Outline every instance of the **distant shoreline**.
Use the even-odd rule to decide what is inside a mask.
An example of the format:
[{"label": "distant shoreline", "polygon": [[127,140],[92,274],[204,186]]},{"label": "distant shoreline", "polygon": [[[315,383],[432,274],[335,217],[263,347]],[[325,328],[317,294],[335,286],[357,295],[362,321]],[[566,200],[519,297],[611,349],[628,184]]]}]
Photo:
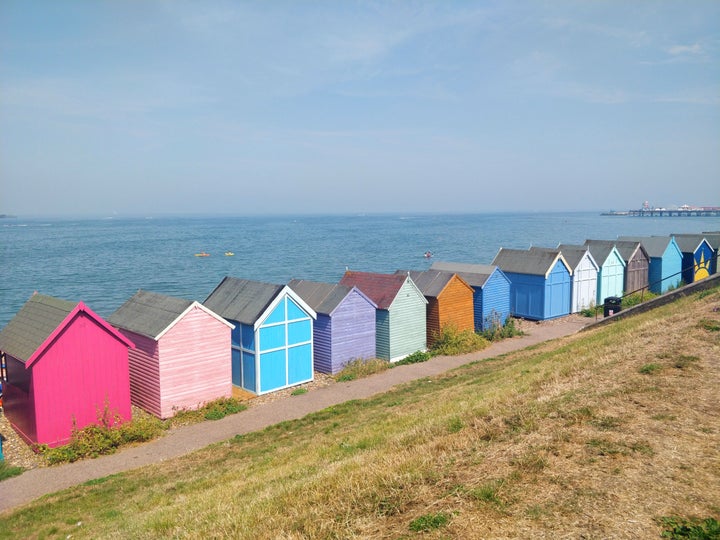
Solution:
[{"label": "distant shoreline", "polygon": [[646,209],[619,211],[610,211],[601,213],[602,216],[620,216],[643,217],[720,217],[720,208],[710,208],[706,209]]}]

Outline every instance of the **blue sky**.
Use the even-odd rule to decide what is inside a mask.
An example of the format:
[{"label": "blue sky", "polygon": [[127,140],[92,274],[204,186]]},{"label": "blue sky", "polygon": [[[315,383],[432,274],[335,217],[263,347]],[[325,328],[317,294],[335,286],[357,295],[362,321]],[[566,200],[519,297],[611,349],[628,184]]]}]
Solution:
[{"label": "blue sky", "polygon": [[525,210],[599,210],[637,208],[645,199],[658,206],[720,204],[720,1],[499,1],[495,2],[207,1],[1,0],[0,5],[0,212],[22,215],[106,215],[429,212],[473,212]]}]

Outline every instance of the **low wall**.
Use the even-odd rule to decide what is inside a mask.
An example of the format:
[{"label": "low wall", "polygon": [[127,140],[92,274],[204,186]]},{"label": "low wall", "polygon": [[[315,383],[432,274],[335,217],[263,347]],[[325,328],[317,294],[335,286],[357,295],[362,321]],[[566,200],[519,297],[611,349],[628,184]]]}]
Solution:
[{"label": "low wall", "polygon": [[720,274],[716,273],[705,279],[689,284],[668,292],[662,295],[632,307],[626,308],[619,312],[601,319],[585,327],[583,330],[596,327],[600,325],[609,324],[619,319],[645,312],[674,301],[679,298],[704,290],[720,286]]}]

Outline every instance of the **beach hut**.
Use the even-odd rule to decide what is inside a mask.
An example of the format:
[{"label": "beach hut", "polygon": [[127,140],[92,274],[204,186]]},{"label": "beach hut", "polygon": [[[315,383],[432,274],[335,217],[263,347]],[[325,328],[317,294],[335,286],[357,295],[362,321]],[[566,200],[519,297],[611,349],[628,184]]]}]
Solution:
[{"label": "beach hut", "polygon": [[223,317],[236,327],[232,330],[232,381],[234,385],[254,394],[259,395],[308,382],[313,380],[313,324],[317,314],[289,286],[266,283],[226,276],[203,303],[209,309]]},{"label": "beach hut", "polygon": [[491,265],[436,261],[431,265],[431,269],[442,270],[456,273],[460,277],[473,288],[474,328],[480,332],[504,325],[510,314],[510,281],[504,273],[496,266]]},{"label": "beach hut", "polygon": [[426,323],[427,345],[429,349],[438,338],[443,328],[450,326],[459,331],[474,330],[473,290],[471,286],[455,273],[434,269],[422,271],[397,270],[397,274],[409,276],[425,297],[428,302],[426,309]]},{"label": "beach hut", "polygon": [[586,240],[584,246],[588,248],[593,258],[599,267],[597,286],[597,305],[603,305],[606,297],[622,297],[624,289],[625,262],[615,246],[614,242],[596,241]]},{"label": "beach hut", "polygon": [[674,237],[683,255],[682,272],[683,281],[687,284],[703,279],[716,272],[717,268],[717,257],[716,250],[704,234],[693,234],[685,233],[670,235]]},{"label": "beach hut", "polygon": [[317,319],[313,327],[314,370],[324,373],[334,374],[342,370],[348,362],[358,359],[370,359],[376,357],[376,337],[375,316],[376,304],[356,287],[294,279],[287,284],[295,292],[317,313]]},{"label": "beach hut", "polygon": [[71,302],[35,293],[0,332],[0,352],[6,366],[7,381],[3,385],[4,413],[13,427],[28,444],[43,444],[53,447],[69,443],[74,430],[93,424],[111,425],[131,419],[131,409],[128,364],[128,349],[134,347],[132,343],[82,302]]},{"label": "beach hut", "polygon": [[624,291],[627,294],[647,289],[649,284],[649,269],[650,257],[640,241],[618,241],[612,241],[625,262]]},{"label": "beach hut", "polygon": [[162,419],[172,417],[180,410],[194,410],[209,402],[222,398],[232,397],[230,340],[233,325],[198,302],[168,296],[144,290],[140,290],[108,318],[108,322],[136,345],[129,355],[130,385],[131,400],[133,404]]},{"label": "beach hut", "polygon": [[638,241],[642,244],[650,259],[649,268],[649,289],[656,294],[661,294],[679,286],[682,280],[681,274],[682,266],[682,253],[674,238],[666,236],[619,236],[618,241]]},{"label": "beach hut", "polygon": [[346,286],[355,286],[365,294],[377,305],[376,314],[376,357],[395,362],[415,352],[425,350],[427,344],[426,321],[426,310],[427,300],[409,276],[396,274],[384,274],[368,272],[346,271],[339,283]]},{"label": "beach hut", "polygon": [[511,283],[510,310],[513,315],[534,320],[545,320],[570,314],[571,288],[571,268],[559,251],[539,250],[523,250],[500,248],[492,263],[500,268],[507,276]]},{"label": "beach hut", "polygon": [[702,234],[714,250],[715,254],[713,267],[714,271],[713,273],[718,273],[720,270],[718,267],[718,260],[720,257],[720,231],[703,231]]},{"label": "beach hut", "polygon": [[590,308],[596,304],[597,290],[597,276],[599,271],[599,267],[586,246],[577,246],[560,244],[557,248],[546,248],[532,247],[531,249],[547,249],[554,252],[559,250],[570,267],[572,271],[571,290],[571,302],[570,313],[576,313],[585,309]]}]

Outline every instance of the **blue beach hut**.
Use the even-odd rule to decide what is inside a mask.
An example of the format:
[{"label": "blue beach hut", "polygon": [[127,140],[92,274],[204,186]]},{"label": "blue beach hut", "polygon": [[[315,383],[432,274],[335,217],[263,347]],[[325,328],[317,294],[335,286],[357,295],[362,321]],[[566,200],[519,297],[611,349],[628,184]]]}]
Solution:
[{"label": "blue beach hut", "polygon": [[507,276],[511,282],[510,311],[515,316],[535,320],[545,320],[570,314],[571,296],[571,268],[559,251],[541,250],[523,250],[500,248],[492,263],[500,268]]},{"label": "blue beach hut", "polygon": [[682,272],[683,281],[687,284],[695,282],[708,277],[716,271],[716,263],[715,250],[703,234],[675,234],[673,235],[683,255]]},{"label": "blue beach hut", "polygon": [[548,248],[532,247],[531,250],[536,249],[547,249],[560,252],[570,267],[572,272],[571,289],[571,313],[576,313],[595,305],[597,293],[597,275],[600,269],[585,245],[581,247],[561,244],[556,248]]},{"label": "blue beach hut", "polygon": [[348,362],[358,359],[373,359],[376,355],[376,304],[356,287],[350,287],[342,285],[295,279],[287,284],[318,314],[313,329],[314,366],[316,370],[323,373],[335,374],[343,369]]},{"label": "blue beach hut", "polygon": [[436,261],[431,265],[431,269],[456,273],[460,277],[473,288],[473,300],[474,322],[475,331],[482,331],[490,329],[495,325],[504,325],[510,315],[510,290],[511,284],[509,279],[498,266],[491,265]]},{"label": "blue beach hut", "polygon": [[673,237],[659,236],[619,236],[618,241],[637,241],[641,243],[650,258],[649,269],[649,289],[656,294],[661,294],[680,285],[682,279],[681,275],[682,265],[682,252]]},{"label": "blue beach hut", "polygon": [[313,377],[313,323],[317,316],[315,311],[287,285],[277,285],[236,278],[228,276],[224,278],[203,303],[206,307],[236,326],[231,335],[232,369],[232,384],[259,395],[311,381]]}]

